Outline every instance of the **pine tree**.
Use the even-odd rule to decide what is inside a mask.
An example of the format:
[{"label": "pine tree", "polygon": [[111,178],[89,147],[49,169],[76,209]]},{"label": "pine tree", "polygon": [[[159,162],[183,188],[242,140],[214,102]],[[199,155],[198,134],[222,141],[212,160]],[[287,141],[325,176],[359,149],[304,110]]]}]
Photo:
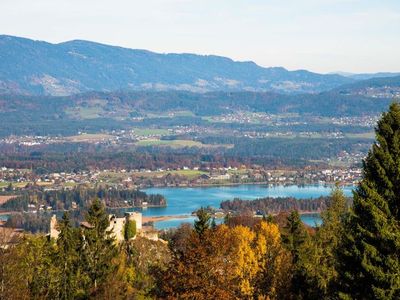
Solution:
[{"label": "pine tree", "polygon": [[304,249],[303,257],[301,265],[305,275],[305,283],[303,287],[308,299],[313,299],[328,298],[332,295],[333,285],[338,277],[337,266],[336,253],[340,245],[344,230],[343,221],[348,211],[345,197],[342,190],[337,186],[332,189],[329,203],[327,209],[321,213],[322,225],[317,229],[317,233],[305,244]]},{"label": "pine tree", "polygon": [[60,299],[73,299],[76,292],[77,282],[78,279],[76,275],[77,263],[78,256],[77,251],[77,236],[75,231],[71,226],[68,212],[65,212],[59,225],[60,234],[57,240],[57,250],[55,263],[56,263],[60,271]]},{"label": "pine tree", "polygon": [[81,246],[81,251],[83,255],[83,259],[84,269],[93,285],[94,289],[96,289],[99,283],[106,279],[108,274],[110,274],[114,269],[112,259],[116,256],[117,252],[114,239],[111,235],[111,232],[107,230],[109,223],[109,218],[106,213],[105,208],[98,198],[93,200],[93,201],[86,215],[86,220],[92,228],[84,229]]},{"label": "pine tree", "polygon": [[292,285],[291,287],[293,295],[297,295],[297,299],[304,299],[302,294],[304,291],[303,287],[305,286],[305,278],[303,264],[303,260],[304,254],[305,244],[309,242],[309,236],[302,222],[299,214],[297,210],[293,210],[287,219],[287,223],[284,229],[284,233],[282,237],[282,240],[287,249],[291,254],[293,267],[292,272]]},{"label": "pine tree", "polygon": [[208,230],[210,227],[210,221],[211,217],[210,215],[205,208],[202,207],[196,212],[198,220],[195,221],[194,226],[195,231],[197,232],[199,236],[202,236],[206,230]]},{"label": "pine tree", "polygon": [[289,251],[291,252],[294,265],[299,261],[300,257],[301,246],[303,245],[307,237],[307,233],[302,222],[299,214],[297,210],[293,210],[287,219],[287,223],[284,229],[285,232],[282,238],[284,243]]},{"label": "pine tree", "polygon": [[390,106],[389,112],[383,114],[376,128],[376,140],[363,164],[363,179],[354,193],[354,203],[348,220],[346,224],[343,244],[339,253],[340,267],[339,296],[344,299],[400,299],[400,293],[400,106],[397,102]]}]

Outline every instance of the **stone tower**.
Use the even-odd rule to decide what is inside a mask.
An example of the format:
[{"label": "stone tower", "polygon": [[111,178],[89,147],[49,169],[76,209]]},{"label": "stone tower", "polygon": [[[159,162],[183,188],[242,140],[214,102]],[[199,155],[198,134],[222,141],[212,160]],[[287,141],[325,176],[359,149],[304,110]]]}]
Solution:
[{"label": "stone tower", "polygon": [[58,226],[56,215],[54,215],[51,217],[50,224],[50,238],[52,238],[57,239],[59,235]]}]

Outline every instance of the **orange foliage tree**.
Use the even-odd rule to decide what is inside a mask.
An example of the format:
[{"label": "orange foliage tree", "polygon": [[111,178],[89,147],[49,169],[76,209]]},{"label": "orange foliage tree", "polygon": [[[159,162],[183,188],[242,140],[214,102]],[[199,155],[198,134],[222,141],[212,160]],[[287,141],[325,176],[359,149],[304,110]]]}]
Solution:
[{"label": "orange foliage tree", "polygon": [[173,257],[168,269],[161,275],[157,296],[168,299],[274,299],[282,297],[289,283],[290,254],[282,247],[280,233],[277,225],[265,222],[261,222],[252,229],[240,225],[231,228],[225,225],[220,225],[213,229],[209,229],[204,232],[201,238],[194,232],[185,240],[185,246],[173,251]]}]

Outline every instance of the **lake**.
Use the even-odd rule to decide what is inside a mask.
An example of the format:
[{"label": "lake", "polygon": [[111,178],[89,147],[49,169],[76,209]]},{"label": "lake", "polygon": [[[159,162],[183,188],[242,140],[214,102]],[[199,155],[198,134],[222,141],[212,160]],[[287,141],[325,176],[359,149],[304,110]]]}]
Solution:
[{"label": "lake", "polygon": [[[238,185],[236,186],[192,187],[178,188],[172,187],[150,188],[142,190],[149,194],[160,194],[166,197],[167,201],[167,207],[156,207],[141,209],[123,209],[123,211],[138,211],[142,212],[143,216],[175,216],[189,215],[201,207],[212,206],[210,207],[219,208],[222,201],[237,198],[245,200],[251,200],[266,197],[283,197],[308,198],[315,198],[329,195],[331,191],[331,186],[321,185],[310,185],[302,186],[292,185],[288,186],[248,185]],[[157,222],[155,224],[156,229],[164,229],[176,227],[183,223],[193,223],[196,217],[189,217],[187,218],[180,218]],[[311,226],[319,225],[321,221],[318,214],[302,215],[302,221]],[[353,186],[345,186],[342,190],[346,196],[352,196],[352,192]],[[0,220],[6,220],[9,215],[0,215]],[[216,220],[218,224],[221,220]]]},{"label": "lake", "polygon": [[[310,185],[302,186],[292,185],[288,186],[248,185],[238,185],[236,186],[198,187],[191,187],[179,188],[171,187],[153,188],[143,189],[147,194],[161,194],[165,196],[167,200],[167,207],[157,208],[149,208],[141,210],[144,216],[162,216],[185,215],[190,214],[201,207],[211,206],[218,209],[221,201],[239,198],[246,200],[251,200],[266,197],[283,197],[308,198],[315,198],[329,195],[331,191],[331,186],[321,185]],[[187,222],[193,223],[194,217],[183,219],[174,219],[155,223],[155,227],[159,229],[164,229],[178,226],[182,223]],[[301,217],[304,222],[312,226],[320,223],[319,215],[306,215]],[[352,186],[347,186],[343,188],[345,196],[352,196]]]}]

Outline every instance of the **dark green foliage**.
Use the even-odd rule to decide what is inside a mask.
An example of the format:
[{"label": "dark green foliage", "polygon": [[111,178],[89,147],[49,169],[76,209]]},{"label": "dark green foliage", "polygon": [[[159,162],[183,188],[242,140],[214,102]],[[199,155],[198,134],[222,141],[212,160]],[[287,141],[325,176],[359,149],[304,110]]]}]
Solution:
[{"label": "dark green foliage", "polygon": [[89,188],[83,185],[70,189],[66,189],[45,191],[39,188],[34,189],[22,192],[22,195],[9,200],[0,207],[11,210],[26,211],[30,202],[30,199],[35,198],[37,207],[40,205],[50,206],[54,209],[72,209],[72,202],[74,202],[81,208],[87,208],[91,203],[91,199],[97,197],[105,202],[107,207],[117,207],[126,206],[125,200],[132,206],[141,206],[143,202],[148,202],[149,205],[160,206],[166,206],[166,199],[161,195],[148,195],[144,192],[134,189],[113,188],[103,187]]},{"label": "dark green foliage", "polygon": [[[294,210],[312,212],[316,212],[323,211],[329,207],[331,201],[331,197],[322,197],[314,198],[298,199],[291,197],[280,197],[276,198],[263,198],[252,200],[246,200],[236,199],[224,201],[219,204],[221,208],[227,211],[232,211],[236,212],[243,213],[247,211],[256,211],[267,212],[270,214],[276,214],[282,211],[289,211]],[[345,198],[345,204],[350,205],[352,198]]]},{"label": "dark green foliage", "polygon": [[17,228],[21,228],[27,232],[36,233],[40,232],[44,233],[49,231],[50,218],[53,214],[45,212],[43,213],[34,214],[28,213],[22,213],[14,214],[10,215],[10,216],[6,222],[6,227]]},{"label": "dark green foliage", "polygon": [[84,228],[82,234],[82,240],[80,244],[80,251],[82,254],[84,270],[88,275],[91,284],[96,289],[98,284],[104,281],[112,271],[112,260],[116,255],[115,241],[110,232],[107,230],[109,226],[109,219],[104,206],[99,199],[96,198],[90,207],[85,218],[91,228]]},{"label": "dark green foliage", "polygon": [[329,199],[328,208],[321,213],[322,225],[317,230],[316,234],[309,239],[304,245],[301,263],[301,266],[304,282],[302,290],[304,295],[309,299],[328,299],[335,294],[335,283],[338,277],[336,253],[339,249],[344,231],[344,220],[348,211],[346,203],[346,199],[339,187],[337,186],[333,189]]},{"label": "dark green foliage", "polygon": [[346,299],[400,299],[400,293],[400,149],[400,106],[397,102],[390,106],[389,112],[383,114],[376,129],[376,141],[364,162],[364,177],[354,194],[354,202],[349,219],[346,224],[343,244],[339,252],[341,277],[339,283],[340,297]]},{"label": "dark green foliage", "polygon": [[287,223],[285,227],[284,233],[282,237],[283,241],[287,248],[292,254],[293,262],[295,265],[299,261],[301,248],[308,236],[303,223],[300,218],[300,216],[297,210],[293,210],[290,214],[287,219]]},{"label": "dark green foliage", "polygon": [[292,262],[293,266],[292,273],[292,284],[291,289],[293,294],[296,295],[300,299],[306,299],[304,295],[305,291],[304,287],[306,281],[304,272],[303,261],[305,258],[305,244],[310,242],[309,236],[300,218],[300,216],[297,210],[293,210],[287,218],[287,222],[282,236],[282,241],[291,254]]},{"label": "dark green foliage", "polygon": [[93,133],[103,130],[107,131],[126,129],[132,126],[137,126],[138,122],[128,120],[112,119],[105,116],[92,119],[76,119],[65,112],[67,108],[77,107],[93,99],[102,99],[107,100],[106,109],[110,111],[119,111],[123,109],[125,113],[138,110],[155,113],[177,110],[184,110],[191,111],[196,117],[186,117],[145,119],[139,124],[143,126],[156,125],[200,125],[208,124],[199,116],[219,115],[240,110],[253,111],[262,111],[273,114],[292,113],[320,116],[348,116],[375,115],[383,111],[386,106],[390,103],[390,99],[382,99],[370,98],[357,95],[343,95],[337,92],[327,92],[319,94],[283,95],[272,93],[260,93],[246,92],[226,93],[222,92],[204,93],[174,92],[135,92],[91,93],[66,97],[57,97],[0,95],[0,100],[4,105],[0,110],[0,119],[4,120],[0,131],[0,136],[17,135],[73,135],[82,130]]},{"label": "dark green foliage", "polygon": [[200,237],[204,232],[210,228],[210,223],[211,217],[210,213],[203,207],[196,212],[196,213],[198,220],[195,221],[194,225],[194,229]]},{"label": "dark green foliage", "polygon": [[78,260],[79,256],[77,251],[78,235],[78,231],[71,226],[68,211],[63,216],[58,228],[60,232],[57,241],[57,248],[55,264],[57,265],[60,271],[60,299],[72,299],[75,297],[79,283],[79,279],[76,275],[78,270],[79,265]]},{"label": "dark green foliage", "polygon": [[[7,153],[1,149],[5,147],[0,144],[0,164],[12,168],[31,168],[37,173],[50,172],[72,172],[90,169],[139,169],[176,168],[184,166],[193,167],[201,165],[216,165],[221,166],[243,164],[249,165],[254,164],[270,167],[275,167],[281,164],[293,167],[317,164],[309,160],[330,158],[339,155],[341,151],[367,153],[371,143],[371,139],[361,138],[345,138],[341,139],[323,138],[297,138],[293,139],[283,138],[254,138],[221,136],[211,137],[198,137],[199,142],[207,144],[234,144],[234,148],[206,147],[188,147],[179,149],[161,146],[136,147],[127,149],[122,145],[119,152],[105,145],[99,145],[95,147],[91,144],[85,143],[68,143],[45,145],[40,145],[41,152],[36,155],[32,155],[31,148],[18,148],[18,153]],[[262,128],[257,130],[262,134],[269,129]],[[317,129],[310,124],[311,128],[305,131],[313,131]],[[344,129],[338,127],[338,132]],[[329,131],[336,130],[329,127]],[[322,130],[321,135],[327,132]],[[283,128],[284,132],[289,129]],[[366,131],[365,127],[361,133]]]},{"label": "dark green foliage", "polygon": [[134,237],[135,237],[136,233],[136,222],[133,220],[127,220],[125,224],[124,231],[124,237],[125,241],[127,241]]}]

